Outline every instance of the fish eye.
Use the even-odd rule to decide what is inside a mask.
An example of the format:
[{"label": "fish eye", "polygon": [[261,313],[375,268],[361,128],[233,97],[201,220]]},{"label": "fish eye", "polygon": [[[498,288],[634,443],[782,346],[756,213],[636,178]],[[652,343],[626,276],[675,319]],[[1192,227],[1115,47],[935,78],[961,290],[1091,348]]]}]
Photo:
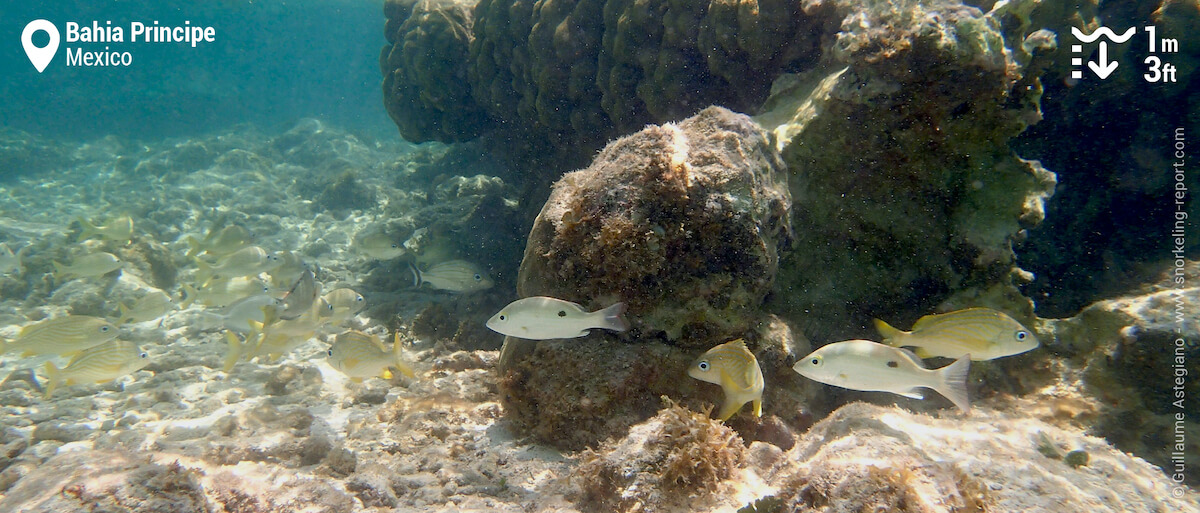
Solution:
[{"label": "fish eye", "polygon": [[331,357],[333,356],[333,352],[332,349],[330,349],[326,351],[327,355]]},{"label": "fish eye", "polygon": [[100,330],[103,332],[108,332],[110,328],[109,326],[101,326]]},{"label": "fish eye", "polygon": [[473,275],[473,279],[476,281],[480,281],[482,280],[482,276],[479,274],[477,273]]},{"label": "fish eye", "polygon": [[364,301],[364,297],[360,295],[356,297],[356,302],[360,302]]},{"label": "fish eye", "polygon": [[1023,341],[1027,339],[1028,337],[1028,333],[1024,331],[1020,331],[1016,332],[1015,337],[1017,341]]},{"label": "fish eye", "polygon": [[144,359],[148,357],[148,354],[145,352],[143,352],[139,354],[140,359],[141,358]]},{"label": "fish eye", "polygon": [[697,366],[701,371],[705,371],[709,370],[710,364],[706,361],[700,361]]},{"label": "fish eye", "polygon": [[500,321],[504,321],[506,320],[506,316],[504,315],[500,315],[499,318]]},{"label": "fish eye", "polygon": [[329,309],[327,310],[333,311],[334,309],[334,305],[332,304],[328,304],[327,308]]},{"label": "fish eye", "polygon": [[823,361],[821,357],[817,356],[817,357],[810,358],[809,363],[814,366],[819,366],[823,363],[821,362]]}]

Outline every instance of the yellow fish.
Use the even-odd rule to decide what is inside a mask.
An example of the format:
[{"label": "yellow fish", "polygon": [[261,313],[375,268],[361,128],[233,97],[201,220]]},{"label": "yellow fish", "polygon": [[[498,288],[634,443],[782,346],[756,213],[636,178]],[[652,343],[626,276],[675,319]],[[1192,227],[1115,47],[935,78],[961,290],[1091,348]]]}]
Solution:
[{"label": "yellow fish", "polygon": [[160,290],[155,290],[136,300],[132,307],[127,307],[123,304],[118,305],[120,313],[118,321],[122,323],[136,323],[157,320],[176,308],[169,296]]},{"label": "yellow fish", "polygon": [[268,292],[268,288],[265,282],[255,277],[238,277],[234,278],[213,278],[207,285],[198,290],[189,284],[183,284],[184,298],[180,306],[185,309],[194,303],[209,307],[217,307],[229,305],[241,298],[258,294],[264,294]]},{"label": "yellow fish", "polygon": [[68,355],[101,344],[115,338],[119,333],[117,327],[102,318],[79,315],[71,315],[45,320],[23,327],[16,339],[10,342],[0,341],[0,354],[19,351],[23,356],[40,355]]},{"label": "yellow fish", "polygon": [[201,260],[196,260],[199,267],[196,277],[198,284],[208,284],[213,278],[229,278],[247,276],[251,276],[274,269],[283,263],[281,253],[267,253],[263,248],[256,246],[250,246],[241,249],[223,258],[215,264],[209,264]]},{"label": "yellow fish", "polygon": [[413,275],[413,282],[415,288],[427,284],[433,288],[452,292],[465,293],[491,288],[494,284],[484,271],[474,264],[463,260],[451,260],[436,264],[423,271],[414,265],[410,264],[410,269]]},{"label": "yellow fish", "polygon": [[338,324],[352,317],[365,306],[365,300],[362,295],[349,288],[339,288],[331,291],[321,297],[319,315],[332,324]]},{"label": "yellow fish", "polygon": [[279,252],[280,264],[272,269],[268,271],[271,281],[271,285],[282,289],[286,292],[308,269],[308,268],[293,251],[284,250]]},{"label": "yellow fish", "polygon": [[392,376],[389,368],[394,367],[407,377],[414,377],[414,371],[402,358],[402,345],[397,331],[394,337],[393,347],[389,350],[378,338],[359,331],[349,330],[338,335],[332,347],[327,352],[330,365],[350,378],[353,382],[360,382],[365,378],[379,376],[389,380]]},{"label": "yellow fish", "polygon": [[60,383],[68,386],[77,383],[101,383],[113,380],[143,368],[149,363],[147,353],[140,351],[136,345],[129,341],[116,340],[109,343],[93,347],[83,351],[73,357],[66,367],[60,369],[51,362],[45,362],[48,384],[44,393],[44,398],[49,398]]},{"label": "yellow fish", "polygon": [[133,221],[129,215],[123,215],[113,220],[105,225],[98,226],[93,224],[81,217],[76,218],[82,229],[82,230],[76,242],[98,235],[102,238],[108,240],[122,242],[127,242],[132,238],[133,230]]},{"label": "yellow fish", "polygon": [[688,375],[699,380],[720,385],[725,393],[725,400],[718,415],[719,420],[726,420],[734,415],[746,402],[752,402],[754,416],[761,417],[762,411],[762,394],[764,387],[764,379],[756,358],[748,349],[741,338],[711,348],[692,364],[688,370]]},{"label": "yellow fish", "polygon": [[361,239],[357,246],[358,250],[371,258],[381,260],[390,260],[403,255],[406,251],[402,245],[383,233],[378,232],[367,236]]},{"label": "yellow fish", "polygon": [[942,314],[927,315],[917,320],[910,332],[901,331],[876,318],[875,325],[887,345],[895,347],[914,347],[917,357],[928,358],[937,356],[956,358],[969,353],[974,361],[988,360],[1023,353],[1039,347],[1039,343],[1033,333],[1018,322],[1002,312],[987,308],[971,308]]},{"label": "yellow fish", "polygon": [[116,256],[105,252],[99,252],[77,257],[69,267],[56,261],[52,263],[56,270],[53,274],[55,279],[82,278],[100,276],[121,268],[121,262]]},{"label": "yellow fish", "polygon": [[236,225],[230,225],[218,231],[210,230],[203,240],[198,240],[193,236],[189,236],[184,240],[190,247],[186,256],[190,258],[205,253],[219,257],[233,253],[251,243],[252,236],[246,229]]}]

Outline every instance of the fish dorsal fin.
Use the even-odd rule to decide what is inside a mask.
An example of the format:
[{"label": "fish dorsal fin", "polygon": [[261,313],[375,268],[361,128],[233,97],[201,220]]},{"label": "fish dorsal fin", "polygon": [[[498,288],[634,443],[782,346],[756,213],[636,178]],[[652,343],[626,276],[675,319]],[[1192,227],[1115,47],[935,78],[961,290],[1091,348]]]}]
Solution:
[{"label": "fish dorsal fin", "polygon": [[903,348],[897,348],[899,352],[900,352],[912,361],[917,367],[922,369],[926,369],[927,367],[923,361],[918,355],[907,349]]},{"label": "fish dorsal fin", "polygon": [[947,314],[929,314],[919,318],[911,327],[911,331],[914,332],[926,327],[938,319]]},{"label": "fish dorsal fin", "polygon": [[726,345],[736,350],[740,350],[744,351],[749,352],[749,351],[745,343],[744,339],[740,338],[726,343]]}]

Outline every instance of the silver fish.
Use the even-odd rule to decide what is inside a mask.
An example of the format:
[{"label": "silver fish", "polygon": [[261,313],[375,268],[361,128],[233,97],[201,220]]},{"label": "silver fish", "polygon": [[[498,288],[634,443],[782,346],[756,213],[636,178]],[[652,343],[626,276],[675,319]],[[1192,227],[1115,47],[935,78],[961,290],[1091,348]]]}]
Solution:
[{"label": "silver fish", "polygon": [[278,315],[281,320],[294,320],[310,310],[318,296],[319,291],[312,272],[306,268],[299,278],[288,292],[280,301],[281,308]]}]

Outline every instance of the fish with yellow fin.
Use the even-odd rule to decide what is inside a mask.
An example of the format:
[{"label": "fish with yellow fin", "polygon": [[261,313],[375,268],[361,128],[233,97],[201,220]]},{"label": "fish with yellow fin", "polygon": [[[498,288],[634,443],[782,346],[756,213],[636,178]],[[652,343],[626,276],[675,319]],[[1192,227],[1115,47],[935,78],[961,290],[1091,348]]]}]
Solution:
[{"label": "fish with yellow fin", "polygon": [[269,271],[283,264],[281,252],[269,253],[259,246],[250,246],[238,250],[213,264],[197,259],[196,261],[199,268],[196,275],[196,281],[202,286],[217,278],[229,278],[258,275],[260,273]]},{"label": "fish with yellow fin", "polygon": [[161,318],[176,308],[169,295],[160,290],[153,290],[140,298],[128,307],[124,304],[119,304],[119,323],[136,323],[152,321]]},{"label": "fish with yellow fin", "polygon": [[926,315],[917,320],[910,332],[902,331],[879,319],[875,319],[875,325],[887,345],[895,347],[913,347],[916,355],[921,358],[940,357],[956,358],[969,353],[974,361],[989,360],[1022,353],[1035,349],[1040,344],[1031,331],[1005,313],[988,308],[970,308],[941,314]]},{"label": "fish with yellow fin", "polygon": [[210,230],[204,239],[197,239],[193,236],[188,236],[184,239],[190,248],[186,256],[190,258],[206,253],[217,257],[221,257],[238,251],[252,242],[252,237],[248,230],[238,225],[231,225],[218,230]]},{"label": "fish with yellow fin", "polygon": [[80,315],[70,315],[45,320],[23,327],[16,339],[9,341],[0,341],[0,354],[16,352],[23,356],[42,355],[69,355],[104,343],[116,338],[119,332],[116,326],[102,318]]},{"label": "fish with yellow fin", "polygon": [[121,268],[121,261],[114,255],[104,252],[97,252],[76,258],[69,267],[56,261],[52,262],[55,269],[53,275],[56,280],[60,280],[101,276]]},{"label": "fish with yellow fin", "polygon": [[104,239],[119,242],[127,242],[132,238],[133,232],[133,219],[128,215],[123,215],[115,219],[104,225],[95,225],[80,216],[76,218],[81,227],[81,232],[76,242],[81,241],[97,235]]},{"label": "fish with yellow fin", "polygon": [[337,325],[351,318],[365,306],[365,298],[351,288],[337,288],[319,298],[319,316],[331,324]]},{"label": "fish with yellow fin", "polygon": [[332,367],[350,378],[353,382],[360,382],[366,378],[378,376],[389,380],[393,376],[389,368],[395,368],[410,379],[416,375],[413,370],[402,358],[402,345],[398,332],[394,335],[393,347],[389,350],[377,337],[355,330],[350,330],[337,335],[333,345],[327,352],[329,362]]},{"label": "fish with yellow fin", "polygon": [[717,417],[723,421],[729,419],[748,402],[752,403],[754,416],[761,417],[762,411],[762,395],[764,388],[764,378],[756,358],[747,348],[742,338],[713,347],[707,351],[688,368],[688,375],[696,379],[721,386],[726,397]]},{"label": "fish with yellow fin", "polygon": [[381,232],[377,232],[363,237],[358,241],[357,249],[368,257],[379,260],[389,260],[397,258],[405,254],[406,250],[401,244],[386,234]]},{"label": "fish with yellow fin", "polygon": [[209,307],[217,307],[229,305],[241,298],[258,294],[266,294],[269,289],[266,283],[255,277],[238,277],[234,278],[216,278],[211,280],[207,286],[198,289],[184,282],[181,287],[184,293],[184,297],[180,304],[180,308],[187,308],[194,303]]},{"label": "fish with yellow fin", "polygon": [[147,353],[141,351],[134,343],[121,340],[117,340],[87,349],[74,356],[66,367],[60,369],[51,362],[45,364],[47,384],[43,398],[49,398],[60,384],[68,386],[77,383],[102,383],[114,380],[146,367],[150,363]]}]

